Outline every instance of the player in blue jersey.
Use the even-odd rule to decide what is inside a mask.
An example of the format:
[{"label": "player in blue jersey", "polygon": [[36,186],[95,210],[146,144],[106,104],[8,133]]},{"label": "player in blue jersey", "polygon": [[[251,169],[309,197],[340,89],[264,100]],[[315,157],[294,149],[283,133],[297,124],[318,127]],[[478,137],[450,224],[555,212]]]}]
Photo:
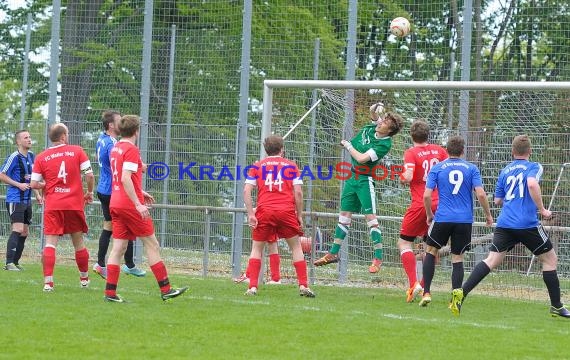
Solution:
[{"label": "player in blue jersey", "polygon": [[15,142],[18,149],[9,155],[0,169],[0,180],[8,185],[6,196],[6,207],[10,216],[12,231],[8,239],[7,244],[5,270],[14,271],[18,271],[22,270],[19,261],[22,255],[28,233],[32,215],[32,193],[35,192],[35,196],[38,202],[42,203],[42,197],[39,191],[30,189],[30,182],[32,169],[34,161],[34,154],[30,151],[32,144],[32,140],[30,134],[27,130],[20,130],[15,133]]},{"label": "player in blue jersey", "polygon": [[[486,216],[486,226],[491,226],[493,221],[487,196],[484,190],[479,169],[473,164],[462,159],[465,143],[461,136],[452,136],[447,142],[448,159],[433,166],[428,175],[423,198],[426,212],[427,222],[430,225],[426,242],[426,255],[423,263],[424,293],[419,305],[426,306],[431,302],[430,286],[435,272],[435,262],[437,251],[447,244],[451,240],[452,275],[451,280],[453,289],[459,288],[463,282],[464,272],[463,262],[464,252],[470,248],[473,217],[473,190]],[[439,203],[435,215],[432,211],[432,193],[437,187],[439,194]]]},{"label": "player in blue jersey", "polygon": [[[99,182],[97,188],[97,196],[100,201],[104,218],[102,231],[99,240],[98,255],[98,259],[93,267],[93,271],[100,275],[105,280],[107,276],[106,261],[106,256],[109,246],[112,233],[112,227],[110,209],[112,174],[109,155],[111,150],[116,142],[119,135],[117,124],[121,117],[119,113],[115,111],[109,110],[102,113],[102,120],[104,131],[97,140],[96,147],[97,160],[100,168]],[[133,241],[129,241],[124,257],[126,263],[121,267],[124,273],[140,277],[145,276],[146,272],[144,270],[137,268],[134,262]]]},{"label": "player in blue jersey", "polygon": [[570,311],[562,304],[559,280],[557,273],[557,256],[547,234],[540,224],[537,212],[545,219],[551,218],[551,211],[545,208],[542,199],[539,183],[543,170],[541,164],[529,161],[531,150],[531,141],[527,135],[519,135],[514,138],[512,145],[512,153],[514,160],[501,171],[495,189],[495,204],[502,206],[488,257],[476,265],[471,274],[461,288],[453,290],[451,310],[455,315],[459,315],[464,297],[474,289],[477,284],[502,262],[506,255],[516,244],[522,243],[542,262],[543,280],[546,285],[551,302],[550,311],[551,316],[570,318]]}]

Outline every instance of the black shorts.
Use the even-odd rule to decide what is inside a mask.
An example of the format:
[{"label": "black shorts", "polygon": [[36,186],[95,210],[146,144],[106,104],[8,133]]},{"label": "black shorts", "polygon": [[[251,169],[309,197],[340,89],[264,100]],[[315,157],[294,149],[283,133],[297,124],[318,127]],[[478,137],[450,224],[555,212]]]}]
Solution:
[{"label": "black shorts", "polygon": [[10,216],[11,223],[22,223],[27,225],[31,225],[32,211],[32,207],[31,203],[10,203],[6,202],[6,208]]},{"label": "black shorts", "polygon": [[100,201],[104,219],[106,221],[110,221],[112,220],[110,210],[110,205],[111,195],[107,195],[97,192],[97,196]]},{"label": "black shorts", "polygon": [[428,235],[426,240],[426,244],[434,247],[440,249],[447,244],[450,239],[452,244],[450,246],[452,254],[459,255],[470,249],[472,229],[472,223],[433,222],[428,231]]},{"label": "black shorts", "polygon": [[516,244],[521,243],[536,256],[543,254],[551,250],[553,246],[546,232],[541,225],[540,226],[526,229],[515,229],[496,227],[492,241],[489,250],[493,252],[503,252],[511,250]]}]

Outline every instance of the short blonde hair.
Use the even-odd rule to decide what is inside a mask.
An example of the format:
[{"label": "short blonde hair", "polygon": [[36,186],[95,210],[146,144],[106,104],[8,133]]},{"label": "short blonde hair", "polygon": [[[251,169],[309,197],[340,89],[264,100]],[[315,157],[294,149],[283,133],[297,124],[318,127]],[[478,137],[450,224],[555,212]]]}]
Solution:
[{"label": "short blonde hair", "polygon": [[512,150],[514,155],[519,156],[523,156],[528,155],[530,154],[531,146],[531,142],[530,138],[526,135],[519,135],[514,137],[512,144]]},{"label": "short blonde hair", "polygon": [[134,136],[140,127],[140,117],[136,115],[125,115],[121,117],[118,123],[118,128],[121,136],[126,137],[130,137]]},{"label": "short blonde hair", "polygon": [[57,142],[61,141],[62,136],[68,134],[68,129],[66,125],[62,123],[56,123],[52,125],[51,124],[49,131],[49,138],[51,142]]}]

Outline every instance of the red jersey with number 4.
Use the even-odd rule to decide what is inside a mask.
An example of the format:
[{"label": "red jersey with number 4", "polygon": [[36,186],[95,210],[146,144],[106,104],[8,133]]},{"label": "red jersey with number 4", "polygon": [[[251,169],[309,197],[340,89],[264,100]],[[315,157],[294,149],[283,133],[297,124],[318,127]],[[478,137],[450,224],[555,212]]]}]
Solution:
[{"label": "red jersey with number 4", "polygon": [[84,150],[80,146],[74,145],[63,144],[51,147],[38,154],[35,161],[32,172],[31,179],[37,181],[45,181],[46,186],[43,190],[45,198],[45,210],[84,210],[84,197],[82,177],[82,171],[91,172],[91,164]]},{"label": "red jersey with number 4", "polygon": [[110,208],[136,209],[135,205],[125,192],[121,179],[123,170],[128,170],[132,172],[131,177],[136,195],[142,205],[144,201],[142,189],[142,161],[138,147],[126,140],[121,140],[115,144],[110,153],[110,163],[112,175],[112,191],[110,204]]},{"label": "red jersey with number 4", "polygon": [[[406,150],[404,154],[404,165],[405,169],[413,169],[413,175],[412,180],[410,183],[410,189],[412,200],[412,205],[421,205],[423,208],[423,197],[427,176],[432,167],[436,164],[448,158],[447,150],[438,145],[432,144],[428,144],[424,146],[415,146]],[[438,196],[437,191],[434,190],[432,197],[432,202],[438,202]]]},{"label": "red jersey with number 4", "polygon": [[295,203],[293,185],[302,185],[302,180],[299,178],[300,174],[298,168],[294,162],[288,159],[278,156],[269,156],[253,164],[248,172],[248,177],[245,182],[258,187],[257,210],[270,210],[287,211],[296,209]]}]

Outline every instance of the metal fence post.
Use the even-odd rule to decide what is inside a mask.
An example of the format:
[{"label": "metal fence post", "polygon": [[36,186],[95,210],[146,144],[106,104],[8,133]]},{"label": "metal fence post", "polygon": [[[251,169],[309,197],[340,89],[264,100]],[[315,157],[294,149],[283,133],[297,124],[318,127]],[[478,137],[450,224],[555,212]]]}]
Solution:
[{"label": "metal fence post", "polygon": [[[143,163],[147,161],[148,143],[149,112],[150,98],[150,91],[152,58],[153,4],[153,0],[145,0],[143,39],[142,61],[141,88],[141,103],[140,116],[141,122],[138,142]],[[140,264],[142,257],[142,245],[140,241],[134,242],[134,262]],[[143,188],[145,188],[146,176],[143,180]],[[162,238],[158,241],[162,244]]]},{"label": "metal fence post", "polygon": [[211,213],[208,208],[205,211],[204,238],[204,242],[203,263],[203,269],[202,273],[203,277],[207,276],[209,268],[209,257],[210,239],[211,217]]},{"label": "metal fence post", "polygon": [[[173,24],[171,28],[171,42],[169,62],[169,68],[168,79],[169,77],[168,87],[166,124],[165,147],[165,154],[164,163],[168,166],[170,166],[171,136],[172,118],[173,96],[174,76],[176,31],[176,25]],[[161,238],[165,238],[168,214],[165,208],[163,209],[161,215],[161,230],[160,228]],[[162,203],[167,205],[168,201],[169,180],[170,178],[168,175],[163,181],[163,188]]]},{"label": "metal fence post", "polygon": [[312,230],[311,239],[311,247],[309,261],[309,281],[311,285],[315,285],[316,279],[315,267],[313,264],[314,260],[316,257],[316,241],[318,225],[318,217],[311,214],[311,232]]},{"label": "metal fence post", "polygon": [[27,20],[26,35],[24,55],[24,61],[22,87],[20,117],[20,129],[24,129],[25,123],[26,101],[27,88],[28,84],[29,72],[29,57],[31,37],[32,18],[32,14],[28,12]]},{"label": "metal fence post", "polygon": [[[45,125],[45,148],[49,147],[49,126],[56,122],[57,113],[58,81],[60,39],[61,9],[61,0],[53,0],[53,13],[51,31],[50,64],[49,100],[48,101],[48,116]],[[41,248],[42,250],[45,244],[45,239],[43,231],[40,231]],[[43,210],[42,206],[41,229],[44,227]]]},{"label": "metal fence post", "polygon": [[[246,165],[246,161],[248,134],[247,135],[248,125],[249,91],[250,69],[251,37],[252,17],[253,7],[252,0],[246,0],[244,3],[244,9],[242,23],[242,45],[241,64],[240,93],[239,119],[237,128],[238,132],[236,140],[236,157],[237,159],[236,168],[244,168]],[[244,213],[238,211],[234,216],[232,234],[232,277],[238,277],[241,270],[241,260],[243,245],[243,233]],[[243,182],[236,179],[234,186],[234,207],[243,207],[244,203],[243,198]]]}]

